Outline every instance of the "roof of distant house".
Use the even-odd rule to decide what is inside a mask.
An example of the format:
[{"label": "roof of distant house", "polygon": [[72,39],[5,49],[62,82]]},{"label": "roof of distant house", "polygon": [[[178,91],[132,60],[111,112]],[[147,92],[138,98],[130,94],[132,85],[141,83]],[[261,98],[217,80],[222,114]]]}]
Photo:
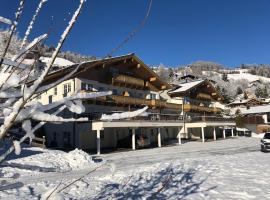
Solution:
[{"label": "roof of distant house", "polygon": [[270,112],[270,104],[266,105],[258,106],[254,106],[249,108],[239,108],[240,112],[245,115],[246,114],[253,114],[266,113]]},{"label": "roof of distant house", "polygon": [[205,81],[203,80],[198,80],[189,82],[185,83],[182,83],[178,85],[179,88],[170,91],[169,94],[180,93],[185,92],[199,85],[203,82]]}]

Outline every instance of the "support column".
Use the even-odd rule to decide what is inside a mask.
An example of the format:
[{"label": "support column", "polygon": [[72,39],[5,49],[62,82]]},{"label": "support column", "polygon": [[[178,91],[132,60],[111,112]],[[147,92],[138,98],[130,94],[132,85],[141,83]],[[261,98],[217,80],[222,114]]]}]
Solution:
[{"label": "support column", "polygon": [[225,140],[226,136],[226,131],[224,126],[223,128],[223,137]]},{"label": "support column", "polygon": [[161,128],[158,128],[158,147],[161,147]]},{"label": "support column", "polygon": [[216,127],[213,127],[213,139],[216,140]]},{"label": "support column", "polygon": [[188,139],[189,139],[188,130],[188,129],[185,125],[185,131],[184,129],[185,133],[185,138]]},{"label": "support column", "polygon": [[204,128],[205,127],[201,127],[202,140],[203,144],[205,141]]},{"label": "support column", "polygon": [[97,132],[97,155],[100,155],[100,131],[102,130],[98,129]]},{"label": "support column", "polygon": [[136,148],[136,139],[135,134],[135,130],[133,127],[132,132],[132,150],[135,150]]},{"label": "support column", "polygon": [[180,128],[179,127],[178,138],[178,144],[181,145],[182,144],[181,141],[181,134],[184,129],[184,127]]},{"label": "support column", "polygon": [[234,137],[234,128],[232,126],[231,131],[231,136]]}]

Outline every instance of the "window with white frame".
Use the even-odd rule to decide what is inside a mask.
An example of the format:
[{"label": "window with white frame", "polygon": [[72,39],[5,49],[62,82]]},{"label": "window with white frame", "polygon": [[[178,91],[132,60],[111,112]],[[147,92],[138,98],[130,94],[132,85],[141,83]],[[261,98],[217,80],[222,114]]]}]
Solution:
[{"label": "window with white frame", "polygon": [[54,95],[57,95],[57,87],[54,87]]},{"label": "window with white frame", "polygon": [[91,84],[86,83],[82,82],[81,85],[81,90],[89,91],[93,91],[93,85]]},{"label": "window with white frame", "polygon": [[71,83],[66,83],[68,84],[64,84],[63,87],[63,95],[66,96],[67,96],[68,93],[71,92]]},{"label": "window with white frame", "polygon": [[150,99],[157,99],[157,95],[152,93],[150,93]]}]

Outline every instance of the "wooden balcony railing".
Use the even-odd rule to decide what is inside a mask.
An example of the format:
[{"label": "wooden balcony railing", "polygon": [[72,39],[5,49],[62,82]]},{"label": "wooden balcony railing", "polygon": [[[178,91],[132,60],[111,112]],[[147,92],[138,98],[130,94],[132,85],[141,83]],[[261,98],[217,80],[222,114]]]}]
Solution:
[{"label": "wooden balcony railing", "polygon": [[128,105],[143,105],[151,107],[160,108],[178,109],[180,110],[181,109],[181,105],[180,104],[176,104],[168,103],[165,101],[154,99],[146,99],[130,97],[113,95],[109,95],[111,96],[107,96],[107,101],[113,101],[114,103]]},{"label": "wooden balcony railing", "polygon": [[[109,96],[97,97],[99,98],[92,99],[92,101],[96,101],[103,102],[113,103],[121,105],[127,105],[136,106],[140,105],[147,106],[153,108],[163,108],[175,110],[182,110],[182,104],[179,104],[169,103],[163,100],[155,99],[150,99],[136,98],[128,96],[110,95]],[[199,106],[192,104],[184,104],[184,111],[187,112],[198,112],[217,113],[221,113],[222,109],[214,107],[209,107]]]},{"label": "wooden balcony railing", "polygon": [[132,76],[123,75],[119,74],[121,75],[115,75],[112,79],[112,84],[119,83],[121,84],[132,85],[136,86],[141,87],[143,88],[145,85],[144,80],[132,77]]},{"label": "wooden balcony railing", "polygon": [[196,97],[198,99],[207,100],[211,100],[212,99],[211,95],[203,93],[198,93]]},{"label": "wooden balcony railing", "polygon": [[192,104],[184,104],[184,111],[187,112],[192,112],[190,111],[197,112],[202,112],[215,113],[219,113],[223,110],[222,109],[214,107],[209,107],[199,106]]}]

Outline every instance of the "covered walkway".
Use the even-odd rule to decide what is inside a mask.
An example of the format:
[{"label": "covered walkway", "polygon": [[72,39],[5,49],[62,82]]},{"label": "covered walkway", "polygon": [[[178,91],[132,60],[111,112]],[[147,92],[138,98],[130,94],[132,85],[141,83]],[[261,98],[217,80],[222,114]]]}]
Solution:
[{"label": "covered walkway", "polygon": [[185,123],[181,120],[148,121],[144,120],[140,121],[141,120],[121,120],[117,121],[96,121],[92,122],[92,130],[96,131],[97,152],[98,156],[101,152],[100,136],[102,130],[110,128],[127,128],[131,129],[132,150],[136,150],[136,134],[135,130],[138,128],[157,128],[157,139],[158,147],[161,147],[162,145],[161,129],[172,127],[178,129],[177,139],[178,137],[178,144],[181,145],[181,137],[184,135],[188,140],[189,131],[187,131],[191,128],[201,128],[201,136],[202,142],[205,142],[205,127],[213,127],[213,140],[217,140],[216,132],[216,128],[218,127],[223,129],[223,138],[226,139],[226,129],[230,129],[232,138],[235,135],[234,132],[235,123],[227,121],[223,122],[222,121],[210,122],[212,121],[206,122],[199,122]]}]

